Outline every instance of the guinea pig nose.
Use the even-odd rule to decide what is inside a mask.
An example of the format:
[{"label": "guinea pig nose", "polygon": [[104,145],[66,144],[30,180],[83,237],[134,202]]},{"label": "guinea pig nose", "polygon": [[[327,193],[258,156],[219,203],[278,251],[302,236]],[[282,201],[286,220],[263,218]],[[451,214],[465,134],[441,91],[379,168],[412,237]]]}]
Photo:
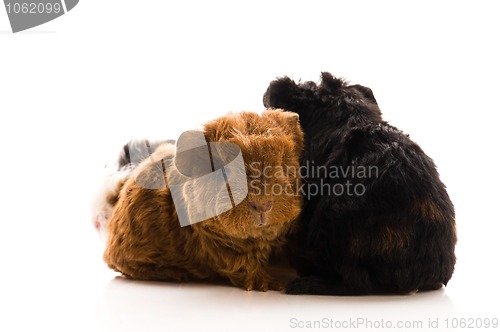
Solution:
[{"label": "guinea pig nose", "polygon": [[256,202],[250,201],[249,203],[249,207],[253,210],[260,213],[264,213],[270,211],[272,207],[272,201]]}]

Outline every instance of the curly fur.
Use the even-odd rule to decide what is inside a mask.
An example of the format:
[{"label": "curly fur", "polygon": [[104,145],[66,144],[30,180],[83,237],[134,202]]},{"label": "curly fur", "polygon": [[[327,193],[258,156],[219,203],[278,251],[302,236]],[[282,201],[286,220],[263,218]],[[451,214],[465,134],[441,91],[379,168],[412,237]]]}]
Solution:
[{"label": "curly fur", "polygon": [[[351,85],[325,72],[319,85],[313,82],[297,84],[287,76],[271,82],[263,98],[265,107],[285,109],[299,114],[305,135],[305,148],[300,164],[308,170],[303,179],[306,197],[298,228],[290,242],[291,262],[298,270],[300,277],[286,286],[286,292],[292,294],[354,295],[388,293],[406,294],[417,291],[437,289],[447,284],[454,270],[456,236],[454,208],[432,160],[405,134],[382,120],[381,113],[372,91],[365,86]],[[331,177],[311,176],[314,166],[341,169],[376,166],[376,176],[367,177],[341,173]],[[361,195],[315,195],[310,185],[346,186],[350,180],[351,186],[360,185],[367,190]]]},{"label": "curly fur", "polygon": [[[108,238],[104,258],[109,267],[131,278],[145,280],[168,280],[179,281],[227,278],[235,285],[250,290],[280,290],[284,285],[271,277],[266,270],[269,256],[273,248],[282,245],[285,233],[289,231],[301,210],[302,200],[301,195],[267,195],[267,193],[250,190],[245,200],[234,208],[214,218],[184,227],[180,226],[169,189],[144,189],[135,182],[139,177],[143,179],[153,175],[154,164],[162,159],[175,158],[175,145],[163,144],[158,147],[153,155],[137,166],[121,190],[108,225]],[[303,148],[303,134],[296,114],[271,110],[260,115],[249,112],[230,114],[206,123],[203,130],[208,142],[231,142],[240,146],[250,182],[259,173],[256,165],[286,166],[299,167],[299,158]],[[289,174],[288,178],[258,178],[261,183],[287,183],[295,187],[300,186],[300,177]]]}]

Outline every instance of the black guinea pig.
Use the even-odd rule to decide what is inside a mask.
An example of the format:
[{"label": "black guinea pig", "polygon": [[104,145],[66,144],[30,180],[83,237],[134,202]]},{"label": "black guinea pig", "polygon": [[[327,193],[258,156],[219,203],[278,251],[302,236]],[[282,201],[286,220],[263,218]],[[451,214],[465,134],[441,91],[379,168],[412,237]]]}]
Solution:
[{"label": "black guinea pig", "polygon": [[302,192],[305,196],[304,208],[297,227],[290,239],[290,262],[297,270],[300,277],[286,286],[287,294],[353,295],[378,294],[404,294],[439,289],[449,281],[454,271],[456,235],[454,207],[440,178],[434,163],[410,137],[381,119],[381,113],[371,89],[360,85],[350,85],[324,71],[321,83],[307,82],[297,84],[287,76],[271,82],[264,96],[264,106],[272,108],[279,108],[298,113],[305,136],[305,149],[301,159]]}]

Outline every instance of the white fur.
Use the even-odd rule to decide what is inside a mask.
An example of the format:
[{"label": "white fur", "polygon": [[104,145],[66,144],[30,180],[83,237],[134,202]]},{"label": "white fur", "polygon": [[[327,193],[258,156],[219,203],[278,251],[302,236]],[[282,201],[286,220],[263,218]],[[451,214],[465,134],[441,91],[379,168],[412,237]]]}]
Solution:
[{"label": "white fur", "polygon": [[102,240],[106,242],[107,236],[107,227],[108,221],[112,214],[113,210],[113,206],[108,203],[107,198],[111,195],[118,195],[119,184],[124,182],[130,175],[132,170],[130,167],[124,167],[119,170],[117,165],[108,165],[105,169],[105,173],[103,174],[103,178],[100,182],[101,184],[94,196],[91,208],[92,223],[94,227],[99,234]]}]

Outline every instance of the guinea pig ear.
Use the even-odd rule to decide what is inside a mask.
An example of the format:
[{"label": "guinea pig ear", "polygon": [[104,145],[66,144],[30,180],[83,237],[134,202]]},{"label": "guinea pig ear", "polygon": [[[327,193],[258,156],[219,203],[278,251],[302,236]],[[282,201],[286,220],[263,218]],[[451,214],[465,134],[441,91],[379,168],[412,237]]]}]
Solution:
[{"label": "guinea pig ear", "polygon": [[331,73],[327,72],[322,72],[321,75],[322,80],[319,89],[324,92],[330,93],[334,92],[338,89],[345,85],[345,83],[342,79],[334,77]]},{"label": "guinea pig ear", "polygon": [[296,83],[291,79],[286,76],[285,77],[279,78],[271,82],[265,93],[263,97],[263,103],[266,108],[278,108],[286,110],[293,110],[296,100],[295,96],[300,93],[300,90]]},{"label": "guinea pig ear", "polygon": [[294,151],[297,157],[301,156],[304,146],[304,134],[299,121],[299,114],[292,112],[285,112],[281,110],[266,110],[263,114],[264,116],[268,116],[276,121],[290,137],[293,141],[295,146]]},{"label": "guinea pig ear", "polygon": [[357,84],[358,85],[353,85],[352,87],[361,93],[365,98],[374,103],[377,104],[376,98],[374,96],[373,91],[369,88],[368,87]]}]

